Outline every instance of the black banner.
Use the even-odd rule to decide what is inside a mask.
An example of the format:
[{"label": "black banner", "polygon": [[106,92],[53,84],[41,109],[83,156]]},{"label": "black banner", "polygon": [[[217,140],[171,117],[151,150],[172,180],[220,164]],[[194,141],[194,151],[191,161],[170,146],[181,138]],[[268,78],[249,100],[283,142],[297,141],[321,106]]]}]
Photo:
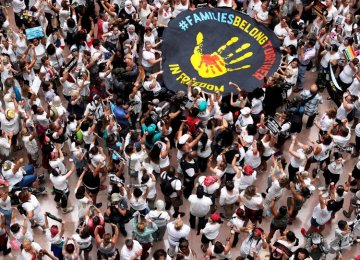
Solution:
[{"label": "black banner", "polygon": [[279,50],[280,43],[274,32],[243,13],[238,12],[231,9],[210,8],[201,8],[194,11],[185,11],[169,22],[169,27],[165,29],[163,41],[163,65],[165,85],[172,90],[185,90],[188,83],[192,78],[196,78],[193,87],[197,86],[209,93],[219,91],[225,94],[229,93],[234,89],[227,84],[232,81],[237,84],[243,89],[249,92],[262,85],[264,78],[272,75],[277,69],[280,63],[281,56]]}]

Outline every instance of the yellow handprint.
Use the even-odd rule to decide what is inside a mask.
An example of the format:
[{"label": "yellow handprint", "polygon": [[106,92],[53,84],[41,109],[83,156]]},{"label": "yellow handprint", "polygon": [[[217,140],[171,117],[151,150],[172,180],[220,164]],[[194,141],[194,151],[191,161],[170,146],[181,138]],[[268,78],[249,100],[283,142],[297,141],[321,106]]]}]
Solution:
[{"label": "yellow handprint", "polygon": [[[254,54],[251,52],[247,52],[241,56],[232,60],[228,60],[234,56],[234,53],[228,53],[225,57],[221,55],[227,48],[237,42],[238,42],[239,38],[234,36],[223,45],[219,47],[217,51],[216,51],[211,54],[203,54],[203,49],[202,51],[204,37],[202,33],[198,32],[196,39],[196,45],[194,49],[194,52],[190,59],[191,63],[200,76],[204,78],[212,78],[217,77],[223,75],[228,72],[244,69],[250,68],[252,65],[244,65],[240,67],[234,68],[229,68],[229,65],[232,65],[251,57]],[[251,44],[245,43],[238,48],[235,52],[237,54],[249,48]]]}]

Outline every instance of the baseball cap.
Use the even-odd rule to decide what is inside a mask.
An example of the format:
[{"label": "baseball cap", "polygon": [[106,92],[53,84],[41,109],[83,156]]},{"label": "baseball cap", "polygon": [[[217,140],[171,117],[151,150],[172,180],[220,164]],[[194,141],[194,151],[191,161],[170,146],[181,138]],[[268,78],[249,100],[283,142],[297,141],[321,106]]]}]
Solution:
[{"label": "baseball cap", "polygon": [[247,176],[253,175],[252,174],[254,171],[253,167],[249,165],[245,165],[247,166],[244,166],[243,171],[243,173]]},{"label": "baseball cap", "polygon": [[209,217],[215,222],[217,222],[221,221],[221,218],[218,212],[216,212],[214,213]]}]

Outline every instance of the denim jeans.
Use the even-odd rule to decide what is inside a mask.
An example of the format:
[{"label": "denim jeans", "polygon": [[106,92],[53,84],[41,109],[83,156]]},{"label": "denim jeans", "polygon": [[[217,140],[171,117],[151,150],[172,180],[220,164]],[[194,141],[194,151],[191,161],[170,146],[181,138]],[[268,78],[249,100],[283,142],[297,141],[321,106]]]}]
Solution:
[{"label": "denim jeans", "polygon": [[301,89],[303,89],[303,87],[305,80],[305,75],[307,67],[308,66],[299,65],[298,70],[298,80],[297,78],[299,85],[298,83],[298,88]]},{"label": "denim jeans", "polygon": [[15,185],[15,186],[23,188],[27,187],[31,187],[32,183],[36,181],[37,177],[35,173],[35,169],[33,165],[27,165],[22,167],[25,172],[26,172],[23,177],[21,181]]}]

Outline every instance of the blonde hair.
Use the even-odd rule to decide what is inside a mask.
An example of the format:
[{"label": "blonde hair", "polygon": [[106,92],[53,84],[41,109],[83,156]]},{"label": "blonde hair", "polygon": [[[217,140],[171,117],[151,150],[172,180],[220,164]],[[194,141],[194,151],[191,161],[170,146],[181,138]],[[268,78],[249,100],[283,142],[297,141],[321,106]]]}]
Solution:
[{"label": "blonde hair", "polygon": [[183,221],[180,219],[176,219],[174,223],[174,227],[176,230],[180,230],[183,226]]}]

